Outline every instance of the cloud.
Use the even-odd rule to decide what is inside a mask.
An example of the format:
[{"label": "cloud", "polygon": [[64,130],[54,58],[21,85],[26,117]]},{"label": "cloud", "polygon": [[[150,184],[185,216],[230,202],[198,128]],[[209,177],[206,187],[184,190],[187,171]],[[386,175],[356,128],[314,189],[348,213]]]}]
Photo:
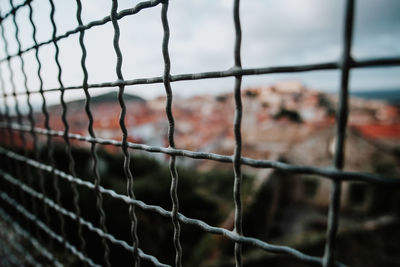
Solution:
[{"label": "cloud", "polygon": [[[345,1],[297,0],[254,0],[241,2],[240,10],[243,36],[242,43],[242,61],[244,67],[259,67],[296,64],[303,64],[338,60],[341,54],[344,5]],[[222,70],[229,69],[233,64],[233,52],[235,36],[233,20],[232,0],[175,0],[170,2],[169,13],[171,70],[173,74],[195,72]],[[125,79],[144,77],[161,76],[164,68],[161,50],[163,33],[160,16],[160,6],[120,19],[121,34],[120,43],[123,54],[123,73]],[[353,54],[357,59],[375,57],[400,56],[400,1],[396,0],[377,1],[373,0],[357,1],[353,49]],[[95,27],[85,32],[85,42],[88,52],[87,63],[90,83],[112,81],[116,79],[115,69],[116,59],[112,41],[114,32],[110,22],[105,26]],[[78,34],[73,37],[59,42],[61,51],[60,58],[63,68],[63,80],[66,85],[76,85],[82,83],[82,76],[80,62],[81,52],[78,41]],[[320,72],[291,75],[263,75],[245,78],[243,86],[260,85],[282,78],[301,78],[311,85],[324,89],[336,87],[338,75],[331,71],[325,75]],[[231,78],[220,80],[213,80],[173,83],[175,94],[187,95],[205,92],[218,92],[231,89]],[[352,84],[358,84],[365,87],[366,82],[358,82],[365,75],[377,75],[386,79],[364,79],[370,82],[369,87],[377,87],[381,82],[400,87],[400,68],[393,68],[389,71],[369,71],[354,75]],[[50,8],[46,1],[33,1],[33,7],[40,41],[49,40],[52,30],[49,21]],[[54,64],[54,49],[51,44],[41,48],[40,56],[44,66],[43,73],[46,88],[57,87],[57,69]],[[75,5],[66,4],[62,1],[56,1],[56,21],[59,34],[76,26]],[[109,16],[111,6],[110,1],[102,0],[83,1],[83,23]],[[20,36],[25,47],[32,45],[32,33],[26,8],[17,13],[17,20],[22,30]],[[135,86],[130,89],[146,97],[165,94],[161,84],[151,86]],[[28,71],[31,89],[38,90],[38,82],[35,74],[37,66],[33,55],[26,55],[26,62],[33,69]],[[16,48],[13,25],[8,18],[5,22],[7,38],[10,42],[10,49],[15,52]],[[119,3],[119,10],[131,7],[138,2],[124,0]],[[18,62],[13,62],[17,80],[21,80]],[[2,64],[3,75],[8,82],[9,73],[6,66]],[[2,1],[0,5],[4,13],[10,7]],[[4,56],[3,44],[0,44],[0,54]],[[75,91],[76,97],[83,96],[82,92]],[[7,90],[11,90],[10,83],[6,82]]]}]

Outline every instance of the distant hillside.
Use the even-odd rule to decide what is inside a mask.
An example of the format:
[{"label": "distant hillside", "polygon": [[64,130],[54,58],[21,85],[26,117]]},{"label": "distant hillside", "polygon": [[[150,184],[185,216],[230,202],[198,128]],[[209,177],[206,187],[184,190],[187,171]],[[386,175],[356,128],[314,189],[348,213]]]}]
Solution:
[{"label": "distant hillside", "polygon": [[374,90],[354,91],[350,92],[351,96],[354,96],[362,98],[369,99],[382,100],[392,104],[400,104],[400,89],[384,89],[380,90]]},{"label": "distant hillside", "polygon": [[[91,97],[91,103],[95,103],[98,104],[98,103],[117,102],[118,100],[118,93],[116,92],[110,92],[96,96]],[[126,101],[130,101],[145,102],[145,99],[142,98],[136,95],[128,94],[124,94],[124,100]],[[79,103],[82,102],[83,103],[87,100],[85,99],[81,99],[73,102]]]},{"label": "distant hillside", "polygon": [[[246,155],[258,158],[264,158],[273,155],[280,155],[296,144],[305,140],[315,132],[333,125],[335,121],[335,113],[338,99],[336,95],[328,94],[306,88],[301,82],[282,82],[267,86],[250,88],[242,90],[243,116],[242,130],[243,142],[243,150]],[[176,98],[173,103],[173,111],[176,122],[174,135],[177,147],[190,150],[226,154],[231,153],[235,143],[233,128],[235,104],[233,93],[226,93],[218,96],[206,95],[200,95],[184,99]],[[374,101],[359,97],[352,97],[349,102],[350,110],[348,125],[358,130],[363,136],[376,141],[382,141],[396,143],[400,140],[400,106],[390,105],[382,101]],[[164,146],[167,141],[167,135],[168,123],[165,112],[165,96],[146,101],[135,95],[126,94],[124,97],[126,106],[125,122],[131,142],[141,143],[154,146]],[[121,111],[116,91],[92,97],[91,111],[93,116],[93,126],[97,136],[104,138],[117,140],[122,136],[119,122]],[[70,128],[70,132],[86,135],[88,122],[85,110],[85,99],[69,102],[67,113]],[[60,118],[63,113],[61,105],[51,106],[51,128],[61,131],[65,128]],[[357,92],[357,95],[381,99],[385,98],[398,99],[397,91],[383,91],[378,92]],[[45,116],[39,111],[36,120],[38,125],[44,125]]]}]

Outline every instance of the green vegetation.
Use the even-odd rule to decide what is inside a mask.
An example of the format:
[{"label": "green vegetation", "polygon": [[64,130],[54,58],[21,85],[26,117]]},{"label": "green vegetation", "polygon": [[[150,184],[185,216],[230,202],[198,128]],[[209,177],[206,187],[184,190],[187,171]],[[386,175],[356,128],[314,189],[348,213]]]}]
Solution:
[{"label": "green vegetation", "polygon": [[[295,177],[288,177],[286,173],[277,171],[270,178],[263,188],[255,193],[252,187],[253,178],[244,174],[242,190],[244,234],[276,244],[288,245],[311,255],[322,255],[324,244],[326,211],[322,211],[324,219],[311,221],[310,227],[291,235],[284,235],[281,223],[301,224],[299,213],[309,216],[319,211],[309,206],[309,212],[305,213],[304,206],[290,202],[290,182]],[[188,217],[202,220],[213,226],[233,227],[232,213],[233,209],[233,172],[220,169],[201,173],[193,168],[178,166],[179,181],[178,192],[180,204],[179,211]],[[341,229],[338,238],[338,259],[352,266],[377,266],[380,262],[379,256],[369,259],[364,256],[369,254],[371,243],[377,255],[384,255],[382,262],[389,265],[400,262],[396,255],[400,255],[398,243],[399,222],[379,226],[374,230],[365,230],[364,222],[357,224],[343,223],[348,229]],[[171,210],[170,186],[171,181],[167,155],[162,161],[149,157],[144,152],[132,151],[131,169],[134,177],[134,190],[136,198],[148,204],[160,206],[167,210]],[[224,237],[205,233],[197,227],[181,223],[181,240],[183,251],[183,262],[185,266],[233,266],[233,243]],[[139,247],[146,253],[154,256],[163,263],[174,265],[175,250],[173,244],[173,227],[171,219],[152,212],[137,208]],[[354,211],[354,216],[372,216],[372,218],[387,214],[399,214],[399,194],[396,188],[366,185],[365,190],[356,183],[350,200],[357,203],[362,202],[364,198],[374,198],[371,206],[363,213]],[[101,179],[101,186],[126,195],[126,179],[124,174],[122,153],[110,153],[99,146],[98,155],[98,168]],[[123,202],[104,195],[102,206],[106,215],[106,224],[108,232],[117,238],[131,244],[129,206]],[[291,258],[267,253],[251,246],[243,246],[245,266],[304,266]],[[61,206],[75,213],[71,183],[43,171],[46,193],[50,199],[56,200],[56,192],[53,186],[53,181],[58,181],[61,194]],[[79,205],[83,218],[99,228],[99,213],[97,209],[97,198],[94,191],[78,186],[79,194]],[[0,167],[40,191],[37,169],[18,164],[0,157]],[[76,176],[80,178],[94,183],[91,154],[88,148],[75,149],[71,152],[75,161]],[[104,265],[102,240],[84,227],[83,236],[86,241],[86,252],[95,262]],[[111,252],[110,256],[113,266],[131,266],[132,255],[121,247],[108,242]],[[65,230],[68,241],[80,249],[76,222],[65,217]],[[63,145],[54,149],[56,168],[68,173],[68,159]],[[60,246],[56,246],[53,251],[67,266],[81,266],[81,262],[75,259]],[[27,209],[32,211],[34,202],[39,212],[38,217],[46,223],[45,208],[40,202],[25,195]],[[21,195],[16,188],[1,180],[0,187],[19,202],[23,203]],[[59,214],[48,208],[51,228],[57,233],[61,235]],[[303,185],[308,198],[314,196],[319,185],[306,178]],[[34,224],[28,224],[9,207],[7,211],[32,233],[36,233]],[[390,169],[383,160],[376,163],[376,170],[386,171]],[[48,244],[50,240],[47,235],[39,231],[37,237],[44,244]],[[43,149],[40,160],[48,165],[47,151]],[[144,260],[141,266],[153,266]],[[251,204],[249,200],[250,191],[252,198]]]},{"label": "green vegetation", "polygon": [[[118,93],[116,92],[111,92],[103,94],[97,96],[93,96],[91,99],[91,103],[93,104],[98,103],[105,103],[110,102],[117,101],[118,97]],[[128,94],[124,94],[124,100],[126,101],[130,101],[145,102],[145,99],[142,98],[136,95]],[[86,100],[76,100],[75,103],[80,104],[84,104]]]},{"label": "green vegetation", "polygon": [[277,120],[284,118],[286,118],[290,121],[297,123],[302,123],[303,121],[302,117],[301,116],[298,112],[294,110],[290,110],[285,108],[281,108],[281,109],[278,113],[274,115],[274,119]]},{"label": "green vegetation", "polygon": [[[202,220],[213,226],[220,226],[233,209],[233,171],[219,171],[199,172],[191,168],[178,166],[179,181],[178,192],[180,204],[179,211],[188,217]],[[134,178],[134,190],[136,198],[148,204],[160,206],[167,210],[171,210],[170,184],[171,180],[167,161],[159,161],[140,152],[132,152],[131,167]],[[170,218],[163,217],[157,213],[146,211],[137,208],[139,245],[143,251],[156,257],[162,262],[173,265],[175,254],[173,243],[173,225]],[[184,251],[183,262],[190,265],[199,265],[216,251],[216,236],[205,233],[197,227],[182,224],[181,241]],[[126,195],[126,180],[123,168],[123,161],[122,153],[112,154],[102,149],[98,149],[98,168],[101,179],[101,186],[115,191],[120,194]],[[128,210],[128,205],[119,200],[103,195],[103,206],[106,216],[106,225],[109,232],[117,238],[132,244],[130,232],[130,220]],[[57,178],[61,194],[61,205],[74,213],[73,194],[71,183],[53,176],[49,172],[44,172],[46,193],[51,199],[56,200],[56,193],[52,184]],[[79,204],[83,218],[99,228],[99,216],[95,191],[78,186],[80,199]],[[72,153],[75,163],[76,176],[87,181],[94,182],[91,157],[89,149],[74,149]],[[83,236],[87,243],[87,254],[97,262],[103,264],[103,250],[100,237],[84,228]],[[111,262],[117,266],[123,266],[132,261],[132,255],[119,246],[109,243],[111,250]],[[64,147],[55,147],[54,154],[56,168],[68,173],[68,160]],[[65,227],[69,242],[80,248],[77,233],[77,223],[65,218]],[[50,209],[50,224],[53,230],[60,234],[60,221],[57,213]],[[36,200],[40,219],[46,221],[43,204]],[[245,175],[243,189],[249,188],[250,178]],[[42,161],[48,164],[47,151],[42,151]],[[32,185],[34,189],[41,191],[36,180]],[[37,178],[37,169],[28,169]],[[31,184],[28,179],[23,178],[25,183]],[[144,261],[142,266],[152,266]]]}]

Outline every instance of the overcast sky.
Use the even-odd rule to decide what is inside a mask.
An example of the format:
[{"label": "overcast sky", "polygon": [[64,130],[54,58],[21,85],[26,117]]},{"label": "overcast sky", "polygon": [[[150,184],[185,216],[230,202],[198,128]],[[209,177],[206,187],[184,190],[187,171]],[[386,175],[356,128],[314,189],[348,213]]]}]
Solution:
[{"label": "overcast sky", "polygon": [[[344,0],[243,0],[240,7],[243,37],[242,46],[242,63],[245,68],[314,63],[325,61],[336,61],[340,57],[342,37]],[[171,74],[225,70],[233,66],[233,54],[234,32],[232,9],[233,0],[172,0],[169,7]],[[357,2],[352,55],[357,59],[400,56],[400,0],[359,0]],[[125,79],[161,76],[163,72],[163,62],[161,50],[162,30],[160,15],[161,7],[157,6],[120,20],[121,34],[120,44],[123,54],[123,74]],[[113,34],[112,23],[86,30],[85,43],[88,51],[87,64],[89,75],[89,83],[116,81],[115,67],[116,59],[112,44]],[[338,89],[339,71],[319,71],[300,74],[262,75],[243,78],[243,87],[267,85],[280,80],[293,79],[302,81],[308,86],[325,91],[333,91]],[[371,68],[351,71],[351,86],[353,90],[400,88],[400,66],[389,68]],[[62,79],[65,86],[81,84],[83,76],[80,65],[81,52],[78,40],[79,33],[59,42],[61,51],[60,60],[63,68]],[[228,92],[233,90],[233,78],[226,78],[200,81],[175,82],[171,85],[176,96],[188,96],[196,94]],[[47,0],[34,0],[32,4],[34,11],[34,20],[37,26],[39,42],[50,40],[52,33],[52,27],[50,23],[50,6]],[[57,0],[55,13],[58,35],[77,27],[75,1]],[[43,65],[42,73],[45,89],[58,87],[56,66],[54,60],[54,46],[50,44],[40,48],[40,58]],[[83,0],[83,24],[108,16],[111,8],[111,0]],[[23,49],[33,45],[32,28],[28,20],[28,8],[24,7],[16,14],[17,22],[20,28],[19,36],[22,42]],[[36,73],[37,67],[33,51],[24,54],[29,89],[37,90],[39,85]],[[127,87],[127,92],[150,98],[165,93],[162,84],[155,85],[140,85]],[[4,21],[5,33],[9,42],[9,49],[12,54],[16,52],[15,30],[11,16]],[[11,62],[18,90],[25,91],[20,73],[19,60],[15,57]],[[6,90],[10,91],[8,64],[1,64],[1,70],[6,83]],[[120,1],[119,10],[134,6],[138,1],[125,1]],[[66,98],[70,99],[82,97],[83,93],[79,91],[67,92]],[[1,14],[6,13],[10,7],[7,1],[0,1]],[[59,93],[48,94],[49,102],[54,103],[58,101]],[[4,58],[4,42],[0,41],[0,58]],[[98,94],[110,89],[92,89],[91,94]],[[39,101],[37,96],[33,96],[33,101]]]}]

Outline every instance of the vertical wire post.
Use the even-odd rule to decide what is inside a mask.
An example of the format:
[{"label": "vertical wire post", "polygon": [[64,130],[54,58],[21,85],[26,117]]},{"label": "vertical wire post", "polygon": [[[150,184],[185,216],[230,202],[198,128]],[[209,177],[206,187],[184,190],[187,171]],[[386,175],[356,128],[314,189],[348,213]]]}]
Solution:
[{"label": "vertical wire post", "polygon": [[[17,95],[17,90],[15,82],[15,74],[13,69],[11,65],[11,59],[7,59],[7,65],[9,72],[9,81],[12,89],[12,93],[15,103],[15,110],[17,118],[17,122],[22,125],[22,114],[20,110],[19,103]],[[1,32],[1,36],[4,43],[4,51],[7,56],[9,53],[9,42],[6,36],[3,23],[1,23],[0,26]],[[16,171],[17,177],[22,180],[24,176],[30,176],[30,174],[25,167],[24,169],[25,175],[22,174],[21,168],[18,167],[14,161],[14,167]],[[19,131],[19,135],[22,146],[23,152],[26,157],[27,154],[26,145],[26,141],[24,133],[20,132]],[[15,137],[10,127],[9,129],[9,133],[10,143],[12,147],[16,147],[16,144],[14,138]],[[22,191],[19,191],[19,196],[22,203],[26,208],[27,203],[25,195]],[[15,23],[15,14],[12,14],[14,25],[16,31],[15,32],[16,36],[18,36],[18,28]],[[12,122],[11,115],[8,117],[9,128]],[[24,219],[27,226],[29,226],[29,221]],[[12,0],[10,0],[11,7],[13,7]],[[13,190],[15,194],[17,192]]]},{"label": "vertical wire post", "polygon": [[[81,66],[83,74],[83,81],[82,85],[85,93],[86,99],[85,106],[85,110],[89,120],[88,131],[91,136],[95,138],[95,134],[93,128],[93,117],[90,108],[90,95],[88,91],[88,72],[86,66],[86,60],[87,52],[84,43],[84,37],[85,33],[82,29],[79,33],[79,42],[81,49],[82,53],[81,60]],[[73,184],[72,189],[73,189],[74,197],[75,215],[76,213],[78,228],[78,234],[80,242],[81,251],[85,254],[86,246],[86,242],[83,236],[82,228],[82,224],[80,220],[81,211],[79,205],[79,192],[76,184]],[[91,142],[91,155],[93,164],[92,171],[95,177],[95,181],[99,181],[100,177],[97,168],[97,164],[98,160],[95,148],[96,143]],[[81,16],[82,14],[82,5],[80,0],[76,0],[77,6],[76,16],[79,26],[82,26],[83,24]],[[99,214],[104,214],[102,207],[102,203],[98,203],[97,208]],[[97,199],[102,197],[98,189],[96,192]],[[103,236],[102,243],[107,245],[106,241]],[[105,233],[107,229],[102,225],[102,229]],[[108,247],[104,247],[105,251]]]},{"label": "vertical wire post", "polygon": [[[99,222],[101,230],[105,233],[107,233],[106,220],[106,216],[103,207],[103,197],[99,190],[101,178],[98,169],[98,158],[96,150],[96,143],[92,142],[90,151],[91,155],[91,167],[94,180],[94,189],[96,196],[96,209],[99,215]],[[93,116],[90,109],[90,95],[87,88],[88,74],[86,66],[86,58],[87,54],[84,42],[84,31],[82,28],[79,32],[79,43],[82,51],[81,62],[81,66],[83,74],[83,78],[82,87],[84,91],[86,99],[85,104],[85,111],[89,119],[88,130],[89,133],[92,138],[96,138],[93,126]],[[86,242],[83,236],[81,219],[80,214],[81,213],[79,205],[79,192],[75,183],[72,187],[74,198],[74,202],[76,218],[78,225],[78,233],[82,254],[85,255]],[[111,266],[110,259],[110,250],[107,241],[104,237],[101,237],[104,253],[103,259],[106,266]],[[83,25],[81,17],[82,9],[81,1],[77,0],[77,9],[76,16],[79,26]],[[70,166],[70,172],[75,173],[74,168]],[[70,150],[69,153],[71,155]]]},{"label": "vertical wire post", "polygon": [[[10,113],[10,109],[7,101],[8,97],[5,86],[5,81],[3,76],[3,72],[1,64],[0,65],[0,87],[3,95],[4,115],[2,112],[2,117],[4,117],[5,122],[7,126],[6,127],[3,132],[4,132],[4,142],[5,140],[6,134],[7,136],[9,141],[9,145],[14,146],[14,140],[12,136],[13,135],[11,127],[12,120],[11,119]],[[10,172],[11,174],[12,169],[11,165],[14,165],[13,161],[8,157],[6,155],[6,165]],[[1,23],[0,28],[0,29],[3,33],[4,29]]]},{"label": "vertical wire post", "polygon": [[[32,39],[35,45],[35,55],[36,61],[38,65],[37,74],[39,81],[39,92],[41,97],[42,103],[41,110],[44,117],[44,126],[48,132],[51,130],[50,125],[50,116],[47,107],[46,99],[44,94],[42,74],[41,73],[42,65],[39,56],[39,51],[37,39],[37,32],[35,24],[33,20],[33,10],[30,2],[28,3],[29,11],[29,18],[32,28]],[[51,162],[55,160],[52,159],[52,137],[50,133],[47,133],[47,155]],[[42,172],[43,171],[39,170],[39,186],[43,196],[47,195],[47,191],[45,185],[44,177]],[[50,226],[51,221],[50,216],[47,205],[44,205],[43,210],[47,226]],[[49,246],[50,250],[53,248],[54,244],[53,240],[51,237],[49,240]],[[38,161],[40,161],[40,155],[39,151],[35,151],[35,155]]]},{"label": "vertical wire post", "polygon": [[[341,73],[340,92],[337,116],[335,153],[334,155],[333,164],[336,169],[343,169],[345,153],[345,139],[348,114],[348,96],[349,74],[352,60],[351,57],[351,48],[354,12],[355,0],[347,0],[345,12],[343,44],[343,52],[340,64]],[[328,215],[327,242],[326,240],[323,262],[323,267],[330,267],[334,265],[334,254],[336,242],[336,237],[339,221],[339,216],[341,192],[341,180],[336,180],[332,182],[332,189],[330,199],[330,203]]]},{"label": "vertical wire post", "polygon": [[[127,181],[127,193],[130,198],[135,199],[133,188],[133,175],[130,169],[130,154],[128,150],[128,142],[127,144],[128,132],[125,124],[126,108],[124,97],[124,92],[125,86],[123,85],[119,85],[118,99],[121,109],[119,121],[120,126],[122,133],[122,142],[121,147],[123,152],[124,158],[124,171]],[[111,16],[110,14],[114,30],[113,46],[117,57],[116,69],[116,73],[119,80],[123,81],[124,80],[122,72],[122,63],[123,59],[119,44],[120,30],[118,22],[117,9],[118,11],[118,0],[112,0]],[[131,234],[133,245],[133,250],[132,252],[134,260],[134,266],[140,266],[140,258],[138,252],[139,239],[137,235],[137,218],[135,212],[135,207],[132,203],[129,206],[129,212],[131,223]]]},{"label": "vertical wire post", "polygon": [[[51,8],[50,13],[50,19],[52,26],[53,31],[52,34],[52,42],[54,46],[55,50],[55,55],[54,59],[57,66],[57,77],[58,83],[60,87],[60,100],[62,108],[62,114],[61,119],[63,123],[64,127],[63,138],[66,145],[66,151],[69,169],[70,172],[74,173],[74,160],[71,153],[71,147],[68,135],[69,133],[69,125],[67,119],[67,106],[64,99],[65,91],[64,86],[62,80],[62,70],[61,65],[59,59],[59,47],[56,39],[57,33],[57,29],[54,16],[55,12],[55,8],[53,0],[49,0]],[[61,205],[61,192],[59,187],[58,178],[54,173],[55,169],[55,165],[54,157],[51,158],[52,164],[53,184],[53,188],[56,194],[56,201],[58,205]],[[58,218],[59,216],[61,234],[64,240],[62,241],[66,242],[65,221],[63,216],[60,212]]]},{"label": "vertical wire post", "polygon": [[[234,188],[233,190],[235,206],[234,231],[239,235],[243,235],[242,224],[242,213],[241,190],[242,177],[241,168],[241,160],[242,140],[241,131],[242,109],[241,88],[242,76],[238,74],[235,78],[234,92],[235,104],[234,129],[235,141],[235,145],[233,158],[234,180]],[[240,69],[242,68],[241,59],[241,44],[242,36],[240,18],[239,10],[240,0],[234,0],[233,14],[235,30],[234,59],[234,68]],[[242,266],[242,244],[236,242],[234,248],[235,266],[238,267]]]},{"label": "vertical wire post", "polygon": [[[37,145],[37,138],[36,134],[33,130],[35,123],[33,116],[33,108],[30,99],[30,92],[28,86],[28,78],[25,69],[25,62],[21,53],[22,45],[19,36],[19,27],[16,20],[16,16],[15,12],[12,16],[12,20],[15,28],[15,39],[17,43],[19,53],[18,54],[18,58],[20,62],[20,71],[23,77],[23,82],[27,98],[26,102],[28,107],[28,118],[30,125],[30,134],[32,137],[33,143],[34,157],[37,158],[37,154],[38,150]],[[28,166],[24,167],[25,174],[28,179],[28,183],[32,187],[34,183],[32,174],[30,171]],[[33,199],[31,200],[32,210],[35,215],[38,215],[38,210],[36,201]],[[28,154],[27,141],[22,137],[24,149],[24,155],[27,156]],[[15,9],[14,2],[10,0],[10,5],[12,9]],[[19,116],[18,123],[22,124],[22,118],[23,117]],[[42,175],[41,171],[37,171],[40,178],[41,174]],[[15,97],[15,100],[18,101],[17,97]]]},{"label": "vertical wire post", "polygon": [[[167,12],[168,12],[169,0],[164,0],[162,4],[161,17],[163,28],[162,52],[164,61],[164,68],[163,81],[167,97],[165,110],[166,112],[169,124],[168,131],[168,137],[169,147],[175,148],[174,136],[175,122],[172,110],[173,95],[170,80],[170,73],[171,65],[168,47],[169,43],[170,33]],[[171,177],[171,181],[170,194],[172,202],[172,219],[174,230],[173,242],[175,249],[175,266],[180,267],[182,266],[182,248],[180,242],[180,235],[181,227],[178,218],[179,204],[179,200],[177,192],[178,186],[178,173],[176,167],[176,156],[170,155],[169,166]]]}]

